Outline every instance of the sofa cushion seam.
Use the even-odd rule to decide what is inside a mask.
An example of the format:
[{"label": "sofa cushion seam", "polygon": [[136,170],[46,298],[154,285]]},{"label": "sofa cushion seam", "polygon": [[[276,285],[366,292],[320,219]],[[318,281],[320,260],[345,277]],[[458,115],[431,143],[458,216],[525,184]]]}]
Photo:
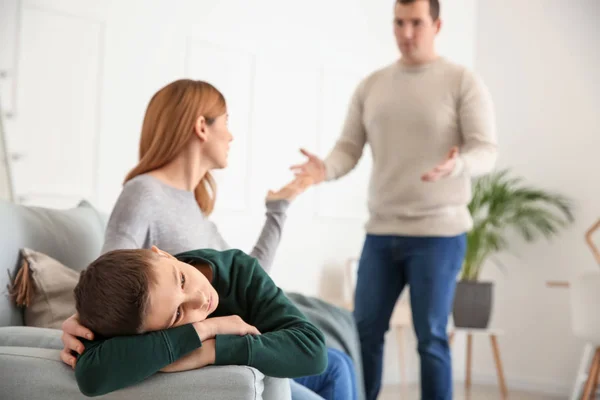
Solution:
[{"label": "sofa cushion seam", "polygon": [[0,352],[0,356],[10,356],[24,358],[32,358],[36,359],[45,360],[53,362],[57,362],[62,363],[62,361],[61,360],[51,359],[44,357],[37,356],[24,354],[17,354]]}]

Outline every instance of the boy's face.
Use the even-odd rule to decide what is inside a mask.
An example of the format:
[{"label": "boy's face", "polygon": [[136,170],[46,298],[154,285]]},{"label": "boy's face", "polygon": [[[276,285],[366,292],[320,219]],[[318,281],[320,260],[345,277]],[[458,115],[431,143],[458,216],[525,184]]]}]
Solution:
[{"label": "boy's face", "polygon": [[153,331],[165,329],[190,323],[203,321],[217,308],[219,300],[217,293],[206,276],[193,266],[179,261],[169,254],[154,247],[152,248],[159,256],[154,263],[155,284],[150,283],[149,292],[149,306],[143,324],[144,331]]}]

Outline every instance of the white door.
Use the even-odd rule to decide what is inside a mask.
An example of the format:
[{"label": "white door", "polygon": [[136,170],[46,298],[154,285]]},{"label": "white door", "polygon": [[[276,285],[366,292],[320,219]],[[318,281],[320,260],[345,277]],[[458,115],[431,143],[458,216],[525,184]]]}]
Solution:
[{"label": "white door", "polygon": [[73,205],[83,198],[93,201],[96,193],[97,147],[100,125],[100,101],[102,90],[102,76],[105,28],[104,13],[97,7],[85,7],[93,1],[57,2],[2,0],[3,16],[11,23],[3,24],[2,70],[6,72],[2,87],[5,120],[17,202],[46,206],[65,207]]}]

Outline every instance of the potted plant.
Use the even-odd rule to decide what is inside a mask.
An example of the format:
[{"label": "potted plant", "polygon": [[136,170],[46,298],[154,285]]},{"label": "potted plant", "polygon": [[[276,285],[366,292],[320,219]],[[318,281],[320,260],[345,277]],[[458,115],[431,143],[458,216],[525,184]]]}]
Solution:
[{"label": "potted plant", "polygon": [[507,235],[514,232],[528,242],[536,241],[539,237],[551,238],[574,219],[570,200],[564,196],[524,184],[522,178],[509,176],[509,170],[505,169],[494,172],[475,180],[469,210],[473,219],[473,227],[467,234],[466,254],[459,277],[453,308],[453,316],[455,327],[487,329],[491,314],[493,295],[493,282],[479,282],[480,273],[486,262],[491,261],[502,266],[493,256],[508,249],[509,245]]}]

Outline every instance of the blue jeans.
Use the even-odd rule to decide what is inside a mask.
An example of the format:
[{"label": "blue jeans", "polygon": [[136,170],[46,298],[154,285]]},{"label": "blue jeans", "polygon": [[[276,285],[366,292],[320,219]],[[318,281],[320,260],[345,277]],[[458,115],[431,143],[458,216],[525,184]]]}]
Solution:
[{"label": "blue jeans", "polygon": [[452,237],[417,237],[382,235],[367,235],[364,244],[358,268],[354,315],[357,323],[361,345],[365,387],[368,400],[376,400],[381,386],[384,339],[395,304],[405,286],[410,285],[410,301],[420,360],[421,398],[429,400],[452,400],[452,367],[447,335],[447,324],[455,293],[457,275],[460,270],[466,249],[466,234]]},{"label": "blue jeans", "polygon": [[326,369],[322,374],[318,375],[296,378],[292,382],[292,400],[311,400],[315,399],[336,400],[356,400],[357,396],[356,382],[356,378],[353,361],[348,355],[343,352],[336,349],[328,348],[328,365]]}]

